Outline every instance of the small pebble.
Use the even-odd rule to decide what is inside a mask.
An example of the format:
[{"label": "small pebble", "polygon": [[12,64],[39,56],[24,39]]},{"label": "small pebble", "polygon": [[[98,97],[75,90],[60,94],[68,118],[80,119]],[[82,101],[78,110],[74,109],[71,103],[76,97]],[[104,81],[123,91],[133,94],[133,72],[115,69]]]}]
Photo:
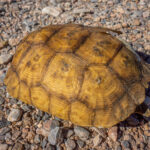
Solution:
[{"label": "small pebble", "polygon": [[15,144],[12,150],[24,150],[24,148],[23,144],[22,144],[18,142],[16,143]]},{"label": "small pebble", "polygon": [[26,105],[25,103],[21,108],[25,111],[31,111],[31,110],[30,106]]},{"label": "small pebble", "polygon": [[21,135],[21,131],[15,131],[12,136],[12,140],[15,140]]},{"label": "small pebble", "polygon": [[60,126],[60,124],[58,120],[54,120],[54,119],[49,122],[50,123],[49,130],[55,129],[55,128]]},{"label": "small pebble", "polygon": [[49,141],[51,145],[56,145],[58,142],[59,141],[61,140],[62,132],[61,128],[59,127],[57,127],[51,130],[50,131],[49,135],[48,136],[48,141]]},{"label": "small pebble", "polygon": [[77,140],[77,145],[78,143],[79,148],[83,148],[85,144],[84,141],[80,140]]},{"label": "small pebble", "polygon": [[4,54],[0,56],[0,65],[5,64],[11,61],[12,57],[12,55],[8,54]]},{"label": "small pebble", "polygon": [[4,103],[5,100],[4,99],[1,95],[0,97],[0,105]]},{"label": "small pebble", "polygon": [[89,0],[93,3],[98,2],[98,0]]},{"label": "small pebble", "polygon": [[45,148],[48,141],[44,138],[42,142],[41,143],[42,148],[44,149]]},{"label": "small pebble", "polygon": [[41,139],[40,140],[40,135],[37,134],[36,136],[35,134],[34,141],[36,144],[40,143]]},{"label": "small pebble", "polygon": [[94,147],[98,146],[102,143],[103,139],[100,135],[98,135],[94,137],[93,142]]},{"label": "small pebble", "polygon": [[37,128],[36,131],[37,134],[42,135],[45,137],[48,137],[49,133],[50,132],[42,128]]},{"label": "small pebble", "polygon": [[5,134],[11,130],[10,128],[6,127],[2,128],[0,130],[0,136]]},{"label": "small pebble", "polygon": [[7,120],[8,118],[8,121],[12,122],[19,121],[22,115],[22,111],[18,109],[11,109],[11,112],[9,114]]},{"label": "small pebble", "polygon": [[123,142],[122,140],[122,145],[126,148],[130,148],[130,142],[126,140],[124,140]]},{"label": "small pebble", "polygon": [[89,131],[82,127],[76,126],[75,125],[74,130],[75,133],[78,137],[79,135],[79,138],[83,140],[87,140],[89,137],[89,133],[90,135]]},{"label": "small pebble", "polygon": [[31,143],[33,143],[35,135],[35,134],[32,130],[28,132],[26,139]]},{"label": "small pebble", "polygon": [[108,130],[108,135],[115,143],[117,141],[118,135],[118,127],[116,126],[112,127]]},{"label": "small pebble", "polygon": [[[0,50],[5,47],[8,46],[8,41],[0,41]],[[4,8],[0,8],[0,12],[2,12],[2,9],[4,12],[5,9]]]},{"label": "small pebble", "polygon": [[67,140],[65,143],[67,150],[74,150],[76,146],[76,144],[74,140],[68,139]]},{"label": "small pebble", "polygon": [[42,14],[46,14],[51,15],[55,17],[58,17],[60,15],[61,11],[61,10],[57,8],[52,6],[49,6],[42,9]]},{"label": "small pebble", "polygon": [[74,133],[74,131],[72,130],[68,130],[67,134],[67,138],[71,137]]},{"label": "small pebble", "polygon": [[143,17],[145,18],[150,17],[150,11],[145,11],[147,12],[143,12]]},{"label": "small pebble", "polygon": [[122,147],[120,145],[116,147],[118,148],[115,150],[122,150]]},{"label": "small pebble", "polygon": [[44,121],[49,119],[51,115],[47,113],[43,113],[45,114],[43,115],[42,120],[44,120]]}]

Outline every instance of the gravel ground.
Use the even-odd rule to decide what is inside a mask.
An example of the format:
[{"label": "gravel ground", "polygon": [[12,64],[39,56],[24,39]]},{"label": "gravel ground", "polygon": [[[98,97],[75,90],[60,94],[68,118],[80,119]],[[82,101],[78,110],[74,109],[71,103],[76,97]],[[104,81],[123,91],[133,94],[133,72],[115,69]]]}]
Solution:
[{"label": "gravel ground", "polygon": [[[57,24],[74,23],[92,26],[101,26],[119,30],[123,32],[119,37],[127,41],[130,45],[133,48],[141,55],[144,60],[150,63],[150,0],[79,0],[0,0],[0,150],[45,150],[74,150],[72,149],[79,150],[146,150],[150,149],[150,119],[134,114],[125,121],[111,128],[107,129],[102,128],[100,129],[92,127],[90,128],[83,128],[72,124],[50,115],[10,97],[8,93],[6,93],[6,88],[3,84],[4,77],[12,59],[12,57],[20,40],[28,33],[35,30],[40,27],[51,24]],[[150,88],[146,93],[148,99],[150,96]]]}]

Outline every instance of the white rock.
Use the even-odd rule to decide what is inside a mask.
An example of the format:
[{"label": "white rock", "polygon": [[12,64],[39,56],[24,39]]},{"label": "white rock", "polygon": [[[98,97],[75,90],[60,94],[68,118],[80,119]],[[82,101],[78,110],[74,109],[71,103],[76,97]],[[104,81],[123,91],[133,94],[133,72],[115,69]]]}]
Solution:
[{"label": "white rock", "polygon": [[12,109],[10,113],[9,114],[7,120],[8,118],[8,121],[14,122],[19,120],[21,117],[22,113],[23,112],[18,109]]},{"label": "white rock", "polygon": [[59,141],[61,140],[62,131],[60,127],[57,127],[53,129],[49,132],[48,139],[49,143],[52,145],[56,145],[58,142]]},{"label": "white rock", "polygon": [[67,139],[65,143],[67,150],[74,150],[75,149],[76,145],[75,141],[70,139]]},{"label": "white rock", "polygon": [[109,128],[108,132],[108,136],[115,142],[117,141],[118,135],[118,127],[116,126]]},{"label": "white rock", "polygon": [[46,14],[51,15],[55,17],[59,16],[62,11],[60,11],[62,10],[56,7],[50,6],[46,7],[42,9],[42,14]]},{"label": "white rock", "polygon": [[77,136],[79,136],[79,138],[85,141],[86,140],[89,138],[89,133],[90,135],[89,131],[84,128],[77,126],[75,128],[74,126],[74,131]]},{"label": "white rock", "polygon": [[13,55],[7,54],[2,54],[0,57],[0,65],[3,64],[7,63],[11,60],[12,56]]},{"label": "white rock", "polygon": [[101,144],[103,139],[100,135],[98,135],[94,137],[93,142],[94,147],[95,147]]},{"label": "white rock", "polygon": [[3,84],[4,78],[5,78],[5,74],[3,70],[0,70],[0,85]]},{"label": "white rock", "polygon": [[86,8],[76,8],[74,9],[73,9],[72,13],[75,14],[86,13],[90,13],[92,11]]}]

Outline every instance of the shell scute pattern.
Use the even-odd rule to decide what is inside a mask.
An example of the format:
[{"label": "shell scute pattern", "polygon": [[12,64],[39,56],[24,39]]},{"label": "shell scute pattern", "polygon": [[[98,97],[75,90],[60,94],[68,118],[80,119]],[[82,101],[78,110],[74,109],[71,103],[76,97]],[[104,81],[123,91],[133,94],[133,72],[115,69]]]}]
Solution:
[{"label": "shell scute pattern", "polygon": [[[8,91],[12,96],[21,100],[26,103],[31,104],[44,111],[52,114],[63,119],[69,120],[76,124],[83,126],[98,126],[109,127],[127,118],[134,111],[137,104],[133,98],[133,96],[139,91],[135,88],[129,92],[131,86],[139,84],[142,91],[146,90],[140,85],[141,73],[138,67],[136,58],[132,52],[127,49],[123,43],[101,29],[89,27],[85,27],[80,25],[52,25],[40,29],[28,35],[20,44],[13,59],[11,68],[9,70],[5,79],[5,83]],[[139,99],[138,103],[141,103],[144,96]],[[134,78],[134,83],[128,82]]]}]

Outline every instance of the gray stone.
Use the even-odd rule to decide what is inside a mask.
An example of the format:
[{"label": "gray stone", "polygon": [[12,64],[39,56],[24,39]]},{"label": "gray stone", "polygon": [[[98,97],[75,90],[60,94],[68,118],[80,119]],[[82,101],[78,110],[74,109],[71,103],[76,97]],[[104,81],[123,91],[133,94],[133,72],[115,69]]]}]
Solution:
[{"label": "gray stone", "polygon": [[68,130],[67,134],[67,138],[71,137],[74,133],[74,131],[72,130]]},{"label": "gray stone", "polygon": [[122,150],[122,147],[120,145],[116,147],[118,148],[115,150]]},{"label": "gray stone", "polygon": [[12,109],[9,114],[7,120],[8,118],[8,121],[12,122],[19,121],[22,115],[22,111],[18,109]]},{"label": "gray stone", "polygon": [[59,127],[57,127],[51,130],[50,131],[50,132],[48,136],[48,141],[49,141],[51,145],[55,145],[61,140],[62,132],[61,128]]},{"label": "gray stone", "polygon": [[10,131],[10,128],[6,127],[2,128],[0,130],[0,136],[4,135],[5,134]]},{"label": "gray stone", "polygon": [[12,150],[24,150],[24,148],[23,144],[22,144],[18,142],[16,143],[15,144]]},{"label": "gray stone", "polygon": [[8,145],[6,144],[0,144],[0,150],[7,150],[8,149]]},{"label": "gray stone", "polygon": [[77,140],[77,145],[78,143],[79,148],[83,148],[85,144],[84,141],[80,140]]},{"label": "gray stone", "polygon": [[0,97],[0,105],[4,103],[5,100],[4,99],[1,95]]},{"label": "gray stone", "polygon": [[0,85],[2,85],[4,81],[5,75],[4,70],[0,70]]},{"label": "gray stone", "polygon": [[75,149],[76,145],[75,141],[70,139],[67,139],[65,143],[67,150],[74,150]]},{"label": "gray stone", "polygon": [[57,1],[55,0],[50,0],[50,1],[55,7],[57,5]]},{"label": "gray stone", "polygon": [[60,125],[59,121],[56,120],[52,120],[50,126],[50,130],[55,129],[55,128],[60,126]]},{"label": "gray stone", "polygon": [[13,55],[8,54],[2,54],[0,57],[0,65],[8,63],[10,60],[11,62],[12,56]]},{"label": "gray stone", "polygon": [[41,144],[42,148],[44,149],[45,148],[48,141],[47,142],[46,138],[44,138]]},{"label": "gray stone", "polygon": [[94,147],[99,146],[102,142],[103,139],[102,136],[98,135],[93,138],[93,143]]},{"label": "gray stone", "polygon": [[140,11],[134,11],[132,15],[130,15],[134,18],[141,17],[142,16],[142,12]]},{"label": "gray stone", "polygon": [[47,147],[43,149],[45,150],[56,150],[55,146],[53,146],[48,143],[46,146]]},{"label": "gray stone", "polygon": [[16,104],[17,102],[18,101],[14,98],[11,98],[10,101],[11,104]]},{"label": "gray stone", "polygon": [[146,18],[150,16],[150,11],[147,11],[143,12],[143,17]]},{"label": "gray stone", "polygon": [[123,142],[122,140],[122,145],[126,148],[130,148],[130,142],[128,140],[124,140]]},{"label": "gray stone", "polygon": [[56,7],[50,6],[46,7],[42,9],[42,14],[47,14],[52,16],[57,17],[60,15],[61,11],[61,10]]},{"label": "gray stone", "polygon": [[4,141],[5,139],[5,135],[1,136],[0,134],[0,141]]},{"label": "gray stone", "polygon": [[63,150],[63,149],[58,143],[56,146],[56,150]]},{"label": "gray stone", "polygon": [[12,140],[16,140],[19,136],[20,138],[21,132],[22,131],[15,131],[12,136]]},{"label": "gray stone", "polygon": [[36,136],[35,134],[34,141],[36,144],[40,143],[41,139],[40,141],[40,135],[37,134]]},{"label": "gray stone", "polygon": [[31,148],[29,143],[26,143],[24,144],[25,150],[30,150]]},{"label": "gray stone", "polygon": [[77,126],[75,128],[74,126],[74,131],[77,136],[79,136],[79,138],[83,140],[87,140],[89,137],[89,133],[90,135],[89,131],[84,128]]},{"label": "gray stone", "polygon": [[25,111],[31,111],[31,107],[28,105],[24,104],[24,106],[23,104],[21,108]]},{"label": "gray stone", "polygon": [[12,138],[10,137],[12,137],[10,132],[9,132],[5,134],[5,140],[8,140]]},{"label": "gray stone", "polygon": [[98,0],[89,0],[93,3],[98,2]]},{"label": "gray stone", "polygon": [[43,121],[44,119],[44,121],[49,119],[51,116],[50,114],[46,113],[45,112],[42,118]]}]

